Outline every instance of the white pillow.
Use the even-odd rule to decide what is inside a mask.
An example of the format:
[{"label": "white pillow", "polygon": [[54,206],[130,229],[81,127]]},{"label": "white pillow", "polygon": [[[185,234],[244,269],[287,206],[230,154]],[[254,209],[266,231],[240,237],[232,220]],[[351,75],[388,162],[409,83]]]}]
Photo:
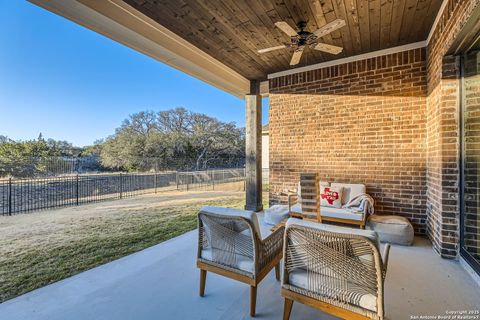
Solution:
[{"label": "white pillow", "polygon": [[320,205],[326,207],[342,208],[342,199],[343,187],[324,186],[320,186]]}]

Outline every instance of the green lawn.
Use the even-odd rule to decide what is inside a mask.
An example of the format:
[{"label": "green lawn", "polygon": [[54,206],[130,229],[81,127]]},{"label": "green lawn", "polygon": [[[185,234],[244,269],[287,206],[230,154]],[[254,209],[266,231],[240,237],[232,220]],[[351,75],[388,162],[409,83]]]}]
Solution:
[{"label": "green lawn", "polygon": [[147,196],[136,199],[129,199],[39,213],[33,213],[15,217],[0,217],[0,240],[3,244],[0,248],[0,301],[4,301],[24,293],[143,249],[195,229],[197,225],[196,216],[201,205],[211,205],[238,208],[244,208],[244,193],[225,193],[217,198],[209,195],[186,200],[180,196],[160,199],[156,196]]}]

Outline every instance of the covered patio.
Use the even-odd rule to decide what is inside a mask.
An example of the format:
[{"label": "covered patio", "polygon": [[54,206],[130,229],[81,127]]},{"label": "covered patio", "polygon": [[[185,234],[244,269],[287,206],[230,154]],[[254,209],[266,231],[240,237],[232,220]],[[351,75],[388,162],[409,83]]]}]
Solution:
[{"label": "covered patio", "polygon": [[[480,293],[477,274],[480,270],[480,189],[477,178],[480,138],[477,128],[479,119],[480,11],[480,0],[370,0],[225,1],[81,0],[29,0],[34,3],[245,100],[246,130],[246,210],[262,212],[262,179],[261,120],[262,98],[269,97],[269,205],[286,203],[285,190],[295,189],[302,173],[316,173],[322,181],[363,184],[375,201],[375,214],[405,217],[413,226],[416,235],[414,247],[393,246],[385,286],[385,309],[387,319],[408,319],[412,316],[442,316],[451,310],[477,310]],[[195,266],[196,234],[192,232],[167,242],[17,298],[0,305],[0,316],[7,315],[9,319],[159,318],[200,319],[239,319],[248,317],[248,287],[209,273],[205,298],[198,297],[198,272]],[[259,286],[257,310],[259,318],[278,319],[282,313],[280,285],[271,273]],[[330,316],[296,303],[291,317],[297,319],[326,318]]]},{"label": "covered patio", "polygon": [[[12,320],[113,319],[248,319],[249,287],[238,282],[210,273],[208,277],[205,298],[198,297],[199,273],[195,266],[197,231],[193,231],[181,236],[118,260],[98,267],[0,304],[0,318]],[[414,247],[396,246],[392,248],[390,266],[386,281],[386,319],[409,319],[413,316],[429,315],[446,316],[448,311],[467,310],[477,310],[480,289],[458,263],[441,258],[434,252],[426,239],[416,237]],[[279,293],[280,285],[272,271],[259,286],[256,319],[282,319],[283,301]],[[294,304],[291,319],[338,319],[300,304]]]}]

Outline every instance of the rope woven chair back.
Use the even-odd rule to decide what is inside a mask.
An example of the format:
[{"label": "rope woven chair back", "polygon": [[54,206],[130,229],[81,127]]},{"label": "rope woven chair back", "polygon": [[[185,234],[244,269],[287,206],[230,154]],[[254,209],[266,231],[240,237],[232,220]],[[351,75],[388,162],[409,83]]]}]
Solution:
[{"label": "rope woven chair back", "polygon": [[383,319],[383,279],[381,257],[376,243],[367,237],[353,234],[345,234],[296,225],[292,225],[286,228],[284,251],[285,264],[283,282],[283,287],[287,289],[339,307],[347,309],[374,319]]},{"label": "rope woven chair back", "polygon": [[212,264],[236,271],[244,274],[253,277],[256,272],[256,260],[258,249],[258,236],[254,228],[253,223],[244,217],[236,216],[229,216],[200,211],[199,216],[199,239],[198,258],[207,261]]}]

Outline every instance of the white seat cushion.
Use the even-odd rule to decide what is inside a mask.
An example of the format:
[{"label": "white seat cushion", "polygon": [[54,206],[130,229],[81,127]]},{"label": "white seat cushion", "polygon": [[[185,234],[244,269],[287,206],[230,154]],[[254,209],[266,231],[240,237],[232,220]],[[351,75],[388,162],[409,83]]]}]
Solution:
[{"label": "white seat cushion", "polygon": [[297,203],[291,207],[291,211],[294,212],[298,213],[302,213],[302,211],[301,204],[299,203]]},{"label": "white seat cushion", "polygon": [[[323,207],[320,207],[321,216],[334,218],[347,219],[359,221],[361,221],[364,219],[363,214],[359,213],[355,213],[348,210],[341,208],[337,208],[327,207],[321,206]],[[298,203],[291,207],[291,211],[294,212],[298,213],[302,213],[301,203],[300,205]]]},{"label": "white seat cushion", "polygon": [[[219,249],[215,249],[216,253],[217,254],[224,257],[221,260],[223,265],[227,261],[231,261],[231,265],[230,263],[229,266],[246,272],[253,273],[254,271],[254,266],[253,259],[243,255],[239,254],[233,254],[230,252],[224,251]],[[215,261],[212,255],[212,248],[207,248],[202,250],[201,254],[201,258],[207,260],[211,261]]]},{"label": "white seat cushion", "polygon": [[332,188],[333,187],[343,187],[342,202],[343,205],[347,203],[353,198],[363,193],[366,193],[366,188],[364,184],[355,184],[335,183],[331,183]]},{"label": "white seat cushion", "polygon": [[320,213],[322,217],[327,217],[343,219],[348,219],[352,220],[361,221],[363,220],[363,213],[355,213],[345,209],[341,208],[326,207],[322,206],[320,209]]},{"label": "white seat cushion", "polygon": [[264,217],[265,213],[264,212],[261,212],[257,213],[258,220],[260,233],[259,235],[262,240],[266,239],[270,234],[271,236],[272,230],[271,232],[272,225],[269,224],[265,222],[265,218]]},{"label": "white seat cushion", "polygon": [[[317,285],[323,283],[328,284],[328,288],[341,288],[345,286],[345,283],[338,279],[325,275],[307,271],[302,269],[296,269],[288,274],[288,281],[291,285],[331,298],[335,299],[334,293],[329,290],[321,290],[322,286]],[[377,300],[376,296],[365,292],[360,298],[358,304],[356,302],[357,296],[351,300],[350,302],[366,309],[376,312],[377,308]],[[357,289],[355,292],[358,293],[358,288],[355,284],[347,282],[347,288],[351,286],[352,289]],[[311,278],[318,277],[318,281],[309,281],[309,275]],[[318,288],[314,288],[316,284]]]},{"label": "white seat cushion", "polygon": [[276,225],[282,221],[283,220],[288,218],[289,216],[289,212],[288,205],[273,205],[273,206],[269,208],[264,210],[264,222],[271,225]]}]

